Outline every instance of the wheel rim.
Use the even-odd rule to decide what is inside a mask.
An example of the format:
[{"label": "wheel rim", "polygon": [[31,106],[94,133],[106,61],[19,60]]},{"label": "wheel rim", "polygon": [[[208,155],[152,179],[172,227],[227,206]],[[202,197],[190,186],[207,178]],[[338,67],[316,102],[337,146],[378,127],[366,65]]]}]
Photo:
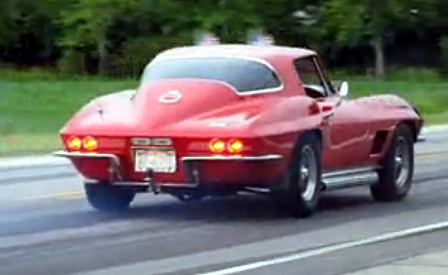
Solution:
[{"label": "wheel rim", "polygon": [[316,158],[314,152],[310,146],[306,146],[302,148],[301,157],[301,163],[299,169],[299,178],[300,194],[304,200],[309,201],[313,199],[315,193],[317,182],[317,171]]},{"label": "wheel rim", "polygon": [[403,137],[399,137],[398,139],[398,143],[395,151],[394,160],[394,165],[395,179],[397,187],[402,187],[407,181],[409,173],[410,167],[410,154],[408,145],[406,141]]}]

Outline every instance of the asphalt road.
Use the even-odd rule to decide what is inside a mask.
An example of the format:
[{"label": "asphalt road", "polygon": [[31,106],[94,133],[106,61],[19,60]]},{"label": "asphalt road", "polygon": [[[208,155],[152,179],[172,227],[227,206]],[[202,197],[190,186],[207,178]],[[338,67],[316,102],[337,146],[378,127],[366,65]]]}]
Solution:
[{"label": "asphalt road", "polygon": [[[417,164],[414,184],[408,198],[400,203],[375,203],[365,187],[326,193],[321,200],[319,213],[309,219],[294,219],[282,214],[266,197],[247,195],[184,204],[168,196],[140,195],[129,212],[122,214],[100,214],[91,209],[83,199],[81,181],[72,168],[64,164],[54,166],[44,165],[3,169],[0,174],[0,274],[160,274],[342,274],[370,266],[407,257],[421,252],[448,247],[448,230],[444,230],[448,217],[448,132],[429,133],[427,142],[417,144]],[[393,233],[414,228],[430,227],[436,224],[433,230],[417,230],[408,236]],[[371,240],[391,233],[390,237],[380,241],[364,242],[358,240]]]}]

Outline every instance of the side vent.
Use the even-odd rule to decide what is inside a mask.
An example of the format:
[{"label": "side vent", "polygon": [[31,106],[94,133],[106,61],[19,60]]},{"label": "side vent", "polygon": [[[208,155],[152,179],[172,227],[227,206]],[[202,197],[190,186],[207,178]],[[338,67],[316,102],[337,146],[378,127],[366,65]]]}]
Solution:
[{"label": "side vent", "polygon": [[372,144],[371,154],[377,154],[381,152],[383,148],[387,138],[388,132],[386,131],[378,131],[375,136],[373,140],[373,146]]}]

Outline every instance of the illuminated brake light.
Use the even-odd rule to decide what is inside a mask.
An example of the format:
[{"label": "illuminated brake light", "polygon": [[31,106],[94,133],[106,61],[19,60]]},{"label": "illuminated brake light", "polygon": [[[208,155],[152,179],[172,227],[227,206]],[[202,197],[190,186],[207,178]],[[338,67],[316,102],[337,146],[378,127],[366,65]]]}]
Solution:
[{"label": "illuminated brake light", "polygon": [[244,148],[243,142],[239,140],[233,140],[228,143],[228,150],[232,153],[241,153],[243,150],[243,146]]},{"label": "illuminated brake light", "polygon": [[224,142],[220,140],[212,140],[210,144],[210,150],[213,152],[217,153],[221,153],[225,151],[226,146],[225,142]]},{"label": "illuminated brake light", "polygon": [[90,150],[94,150],[98,148],[98,143],[96,139],[92,137],[88,137],[83,140],[83,145],[84,149]]},{"label": "illuminated brake light", "polygon": [[70,149],[77,150],[81,149],[82,145],[82,143],[81,139],[77,137],[74,137],[70,139],[67,144]]}]

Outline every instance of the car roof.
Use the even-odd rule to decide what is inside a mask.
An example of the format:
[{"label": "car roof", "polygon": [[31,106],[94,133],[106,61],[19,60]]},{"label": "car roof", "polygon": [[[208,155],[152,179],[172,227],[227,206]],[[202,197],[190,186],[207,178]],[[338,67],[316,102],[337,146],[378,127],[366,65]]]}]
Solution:
[{"label": "car roof", "polygon": [[220,44],[218,45],[185,46],[173,48],[160,53],[156,58],[184,58],[226,56],[245,58],[252,58],[261,59],[267,61],[278,58],[288,58],[293,59],[316,55],[314,51],[307,49],[282,46],[273,46],[269,45],[263,46],[240,44]]}]

